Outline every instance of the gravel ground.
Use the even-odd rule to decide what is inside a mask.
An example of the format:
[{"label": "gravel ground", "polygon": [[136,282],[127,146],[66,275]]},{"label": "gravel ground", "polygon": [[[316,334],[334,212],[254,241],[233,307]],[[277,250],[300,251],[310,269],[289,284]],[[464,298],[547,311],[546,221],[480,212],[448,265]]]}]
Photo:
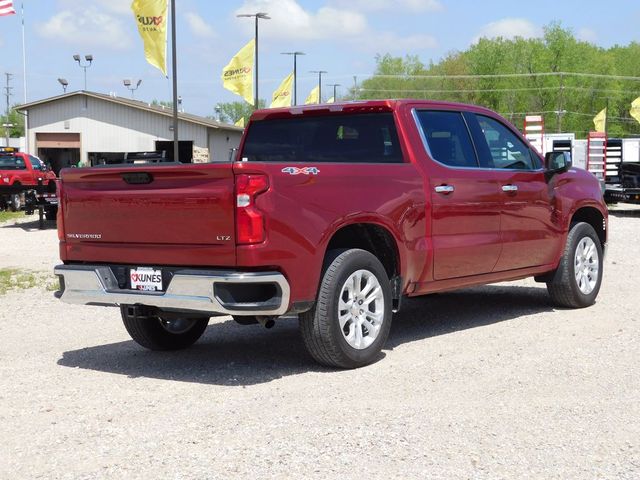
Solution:
[{"label": "gravel ground", "polygon": [[[382,361],[357,371],[333,371],[316,366],[305,353],[294,320],[283,321],[270,331],[257,326],[239,326],[227,317],[211,323],[202,340],[189,350],[175,353],[155,353],[142,350],[128,338],[116,309],[63,305],[42,287],[0,296],[0,439],[0,478],[196,478],[309,478],[576,479],[640,479],[640,331],[637,274],[640,262],[640,209],[612,214],[605,278],[597,305],[585,310],[561,310],[551,307],[544,287],[528,280],[470,289],[410,301],[395,319]],[[57,236],[53,229],[40,231],[31,219],[0,225],[0,267],[15,266],[48,272],[57,261]]]}]

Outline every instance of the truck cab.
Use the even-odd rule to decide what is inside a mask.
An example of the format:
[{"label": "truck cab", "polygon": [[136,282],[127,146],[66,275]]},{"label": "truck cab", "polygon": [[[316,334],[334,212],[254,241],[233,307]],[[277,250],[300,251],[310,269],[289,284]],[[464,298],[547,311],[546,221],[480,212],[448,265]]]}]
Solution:
[{"label": "truck cab", "polygon": [[48,188],[49,191],[55,191],[55,184],[56,176],[38,157],[21,152],[16,149],[4,147],[0,149],[0,200],[13,211],[19,210],[24,203],[24,193],[31,187],[35,187],[40,184]]}]

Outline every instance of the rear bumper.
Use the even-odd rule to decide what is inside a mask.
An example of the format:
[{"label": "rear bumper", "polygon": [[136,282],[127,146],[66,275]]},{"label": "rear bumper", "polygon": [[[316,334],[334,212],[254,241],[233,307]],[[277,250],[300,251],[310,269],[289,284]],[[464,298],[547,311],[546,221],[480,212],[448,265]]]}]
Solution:
[{"label": "rear bumper", "polygon": [[72,265],[58,265],[53,272],[60,277],[60,290],[54,295],[64,302],[74,304],[108,306],[133,305],[141,305],[174,311],[189,311],[216,314],[241,315],[282,315],[288,311],[290,297],[290,287],[284,276],[277,272],[250,272],[190,270],[174,270],[164,292],[149,292],[121,288],[110,266]]}]

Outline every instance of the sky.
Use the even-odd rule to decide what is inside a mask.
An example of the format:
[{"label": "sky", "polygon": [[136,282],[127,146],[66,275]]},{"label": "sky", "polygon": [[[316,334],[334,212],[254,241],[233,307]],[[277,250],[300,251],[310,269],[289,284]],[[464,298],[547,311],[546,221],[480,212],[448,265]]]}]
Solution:
[{"label": "sky", "polygon": [[[635,0],[581,0],[520,2],[501,0],[256,0],[235,1],[176,0],[179,93],[182,97],[184,111],[200,115],[213,115],[216,103],[242,100],[223,88],[220,78],[222,69],[234,54],[253,37],[253,19],[235,17],[240,13],[267,12],[272,19],[260,21],[259,52],[260,97],[269,99],[281,80],[292,71],[292,57],[280,54],[287,51],[302,51],[307,54],[298,58],[298,103],[302,103],[309,92],[318,82],[311,70],[326,70],[323,80],[324,93],[331,89],[325,85],[339,83],[338,96],[354,84],[354,75],[359,83],[375,71],[377,54],[417,55],[423,63],[436,62],[450,52],[464,50],[481,37],[539,37],[543,26],[555,21],[572,30],[578,38],[606,47],[640,40],[640,4]],[[57,78],[67,78],[70,91],[84,89],[83,73],[71,56],[93,54],[94,61],[88,72],[88,90],[130,97],[130,93],[123,85],[123,79],[143,80],[135,95],[138,100],[171,100],[171,82],[145,61],[143,47],[130,6],[132,0],[24,0],[27,62],[27,100],[33,101],[63,93]],[[24,99],[20,14],[0,18],[0,73],[13,73],[11,103],[22,103]],[[13,0],[18,11],[21,0]]]}]

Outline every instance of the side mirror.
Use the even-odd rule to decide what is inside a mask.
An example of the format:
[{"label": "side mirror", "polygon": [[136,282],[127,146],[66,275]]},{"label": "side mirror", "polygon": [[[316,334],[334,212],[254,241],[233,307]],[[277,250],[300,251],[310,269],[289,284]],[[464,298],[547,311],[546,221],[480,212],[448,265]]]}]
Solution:
[{"label": "side mirror", "polygon": [[547,172],[553,174],[566,172],[572,166],[571,153],[564,151],[557,151],[553,152],[548,152],[545,156],[545,168]]},{"label": "side mirror", "polygon": [[234,162],[237,161],[237,156],[239,148],[233,148],[229,149],[229,160],[230,162]]}]

